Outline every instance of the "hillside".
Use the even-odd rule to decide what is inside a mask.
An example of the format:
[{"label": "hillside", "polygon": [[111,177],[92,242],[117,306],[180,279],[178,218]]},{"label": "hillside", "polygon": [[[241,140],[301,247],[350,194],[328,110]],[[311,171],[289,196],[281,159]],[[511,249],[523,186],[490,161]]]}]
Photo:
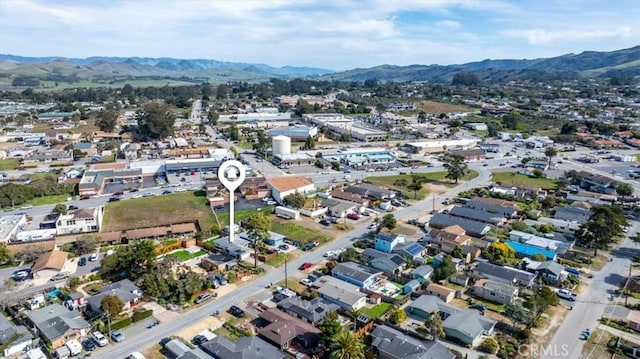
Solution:
[{"label": "hillside", "polygon": [[0,86],[10,87],[16,77],[27,77],[47,82],[76,83],[81,81],[100,85],[120,83],[124,81],[159,81],[175,80],[199,83],[205,80],[214,83],[233,81],[266,81],[273,77],[285,78],[308,77],[326,80],[359,81],[375,78],[382,81],[424,81],[450,83],[455,74],[461,72],[473,72],[485,83],[500,83],[515,80],[536,80],[571,79],[586,77],[640,76],[640,45],[632,48],[608,52],[585,51],[579,54],[569,54],[551,58],[516,60],[505,59],[499,60],[488,59],[464,64],[448,65],[415,65],[405,66],[383,65],[370,68],[360,68],[339,72],[319,68],[286,66],[278,68],[263,64],[236,63],[205,59],[94,57],[85,58],[27,57],[0,54]]}]

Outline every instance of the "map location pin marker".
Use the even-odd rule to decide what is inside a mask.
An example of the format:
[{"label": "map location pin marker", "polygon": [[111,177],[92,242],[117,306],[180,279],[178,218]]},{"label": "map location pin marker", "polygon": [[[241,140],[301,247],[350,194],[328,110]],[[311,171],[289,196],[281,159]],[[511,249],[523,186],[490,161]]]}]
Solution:
[{"label": "map location pin marker", "polygon": [[229,160],[222,163],[218,171],[218,178],[229,192],[229,243],[233,242],[235,238],[234,209],[235,196],[234,192],[244,181],[246,177],[246,170],[244,166],[240,161],[234,160]]}]

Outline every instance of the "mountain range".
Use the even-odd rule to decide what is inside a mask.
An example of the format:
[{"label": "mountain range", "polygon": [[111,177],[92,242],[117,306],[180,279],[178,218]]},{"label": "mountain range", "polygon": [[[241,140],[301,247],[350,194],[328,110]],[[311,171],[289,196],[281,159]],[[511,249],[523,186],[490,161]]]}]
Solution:
[{"label": "mountain range", "polygon": [[569,54],[551,58],[512,60],[486,60],[454,65],[413,65],[405,66],[383,65],[370,68],[360,68],[339,72],[319,68],[286,66],[274,67],[264,64],[226,62],[208,59],[190,59],[135,57],[100,57],[78,58],[44,57],[25,57],[0,53],[0,84],[10,85],[12,79],[20,76],[33,78],[43,81],[70,82],[88,81],[96,83],[113,83],[121,81],[158,79],[191,82],[263,81],[274,77],[283,78],[303,77],[328,80],[361,81],[374,78],[383,81],[424,81],[450,83],[455,73],[468,72],[476,74],[483,82],[496,83],[517,80],[571,79],[589,77],[631,77],[640,76],[640,45],[632,48],[606,52],[585,51],[579,54]]}]

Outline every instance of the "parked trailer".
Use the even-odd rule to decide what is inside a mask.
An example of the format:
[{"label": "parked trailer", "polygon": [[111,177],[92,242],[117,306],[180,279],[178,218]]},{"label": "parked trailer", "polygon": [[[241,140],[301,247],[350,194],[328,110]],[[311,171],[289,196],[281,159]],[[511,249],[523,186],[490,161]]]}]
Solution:
[{"label": "parked trailer", "polygon": [[290,219],[299,220],[300,218],[300,212],[296,211],[296,210],[280,206],[279,206],[274,209],[276,215],[281,217]]}]

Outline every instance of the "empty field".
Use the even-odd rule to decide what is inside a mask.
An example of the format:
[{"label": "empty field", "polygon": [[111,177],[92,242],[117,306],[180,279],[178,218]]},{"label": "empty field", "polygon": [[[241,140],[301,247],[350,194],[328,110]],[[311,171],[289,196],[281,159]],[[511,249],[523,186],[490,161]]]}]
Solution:
[{"label": "empty field", "polygon": [[103,226],[105,231],[111,231],[150,227],[197,220],[202,230],[209,230],[214,222],[213,216],[206,198],[202,192],[186,192],[175,194],[125,200],[106,204]]},{"label": "empty field", "polygon": [[[448,179],[446,179],[447,171],[438,171],[440,172],[421,173],[417,173],[413,175],[395,175],[387,176],[367,177],[365,181],[375,185],[382,186],[397,191],[401,192],[403,197],[407,199],[415,199],[420,200],[425,198],[429,193],[429,185],[443,185],[449,187],[456,185]],[[424,182],[423,188],[417,192],[417,197],[414,192],[408,188],[412,181],[412,176],[420,177]],[[472,179],[478,176],[478,172],[470,170],[462,180],[463,181]]]},{"label": "empty field", "polygon": [[427,113],[437,115],[441,113],[460,112],[466,112],[471,110],[471,108],[467,106],[438,102],[427,100],[421,100],[423,101],[418,101],[414,104],[418,109]]},{"label": "empty field", "polygon": [[492,172],[492,181],[506,186],[527,187],[538,187],[542,189],[556,189],[556,184],[554,180],[546,178],[535,178],[513,172]]}]

